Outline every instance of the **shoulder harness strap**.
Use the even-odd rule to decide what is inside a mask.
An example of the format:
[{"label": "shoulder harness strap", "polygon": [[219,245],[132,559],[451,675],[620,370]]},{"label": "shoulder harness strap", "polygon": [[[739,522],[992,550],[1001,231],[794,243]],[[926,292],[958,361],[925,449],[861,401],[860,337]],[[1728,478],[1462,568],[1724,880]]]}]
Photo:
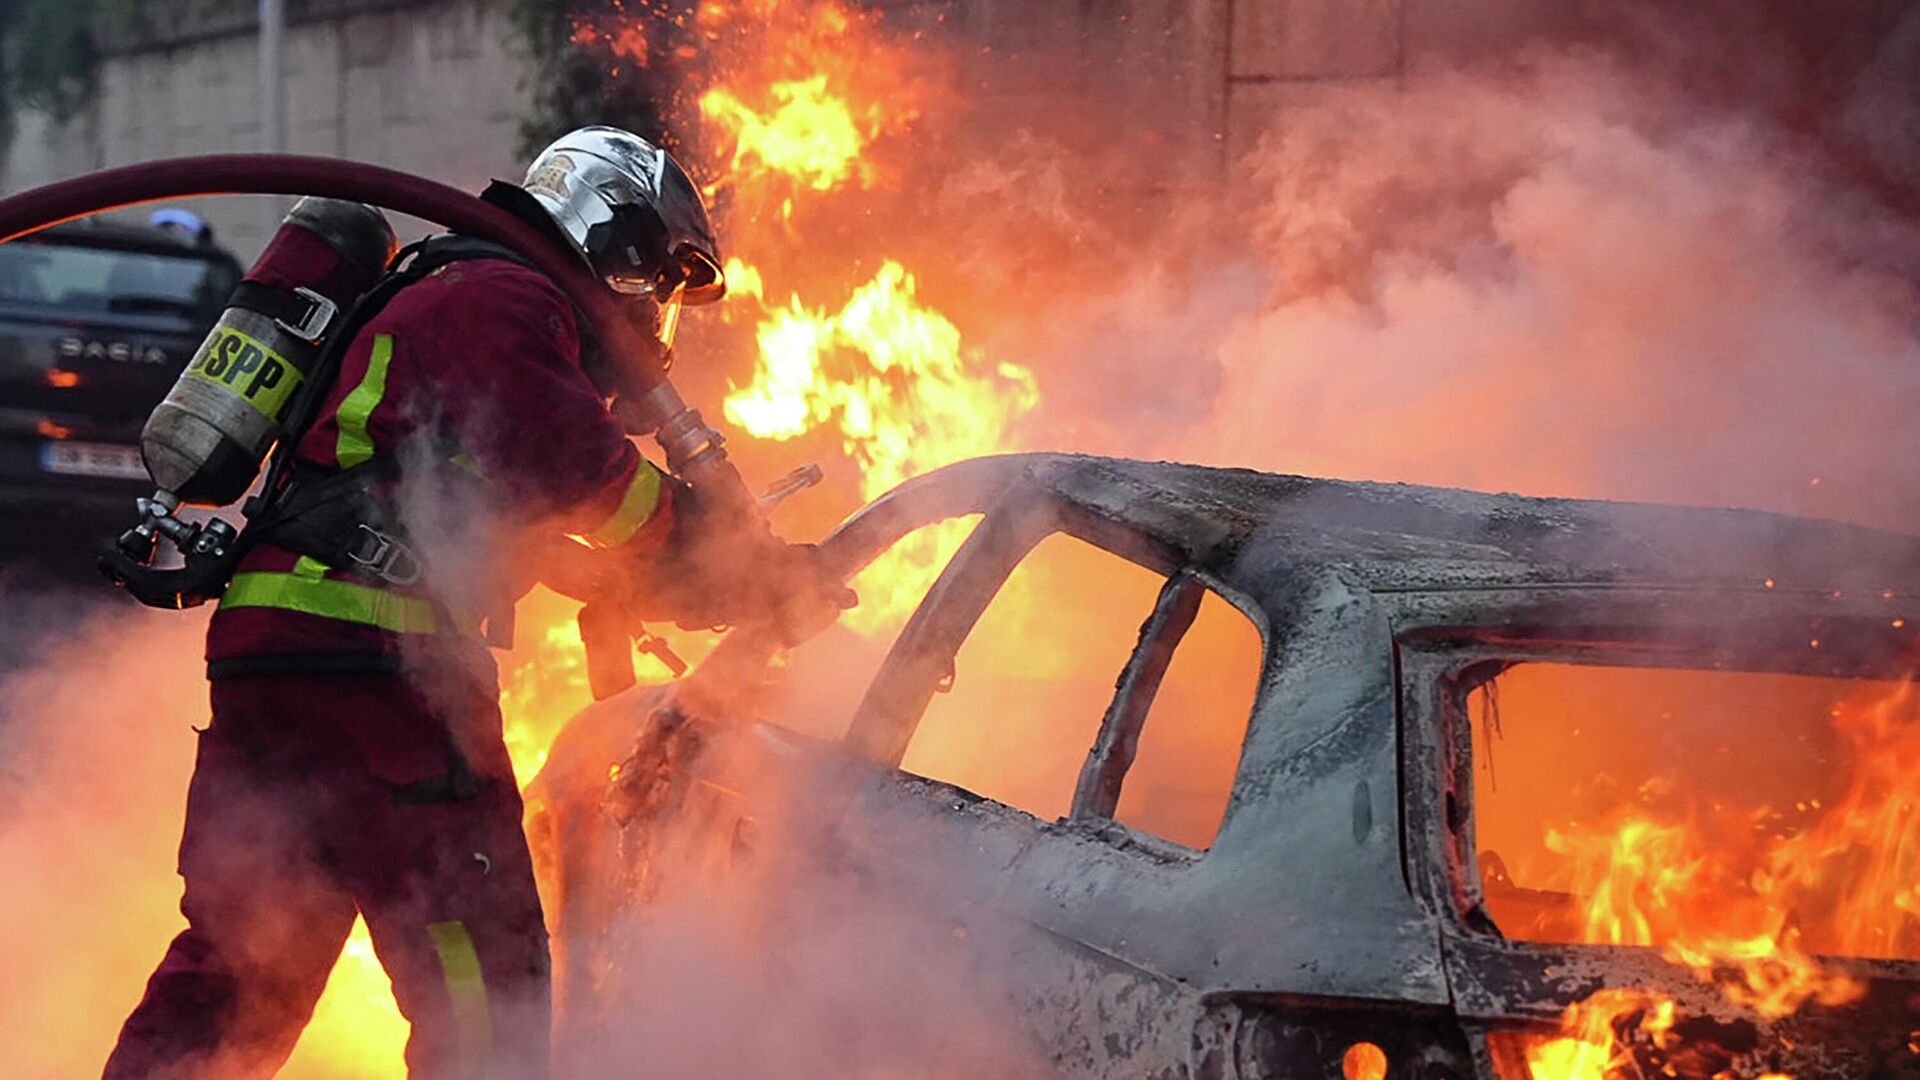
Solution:
[{"label": "shoulder harness strap", "polygon": [[[249,501],[244,511],[249,521],[240,544],[270,542],[326,563],[399,585],[413,584],[420,576],[421,565],[393,522],[380,512],[371,494],[376,487],[400,476],[399,455],[389,452],[347,469],[329,472],[297,465],[293,457],[334,385],[343,356],[363,328],[402,290],[441,268],[459,261],[498,258],[529,267],[533,265],[506,246],[473,237],[445,234],[414,242],[398,251],[386,275],[354,303],[329,336],[311,375],[302,385],[274,449],[261,495]],[[450,446],[438,448],[450,457],[459,450]]]}]

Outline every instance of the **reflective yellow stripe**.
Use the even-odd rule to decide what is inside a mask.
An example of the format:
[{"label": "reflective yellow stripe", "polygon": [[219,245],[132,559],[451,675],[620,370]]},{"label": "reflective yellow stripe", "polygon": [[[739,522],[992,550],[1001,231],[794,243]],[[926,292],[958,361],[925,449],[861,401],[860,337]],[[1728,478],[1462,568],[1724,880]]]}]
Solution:
[{"label": "reflective yellow stripe", "polygon": [[372,458],[375,449],[366,428],[371,415],[384,396],[389,365],[392,357],[393,339],[391,335],[377,335],[372,346],[367,372],[361,381],[343,400],[337,412],[338,438],[336,452],[337,464],[343,469],[358,465]]},{"label": "reflective yellow stripe", "polygon": [[662,484],[660,474],[650,462],[641,459],[620,505],[609,519],[596,529],[583,535],[583,539],[595,547],[615,547],[626,542],[650,519],[659,504]]},{"label": "reflective yellow stripe", "polygon": [[379,627],[397,633],[434,633],[440,625],[431,602],[352,582],[319,578],[313,570],[325,571],[325,565],[305,558],[293,573],[251,572],[236,574],[227,587],[220,603],[223,608],[261,607],[288,610]]},{"label": "reflective yellow stripe", "polygon": [[438,953],[449,996],[461,1076],[477,1075],[491,1057],[493,1036],[486,984],[475,946],[470,933],[461,921],[447,921],[427,924],[426,929]]}]

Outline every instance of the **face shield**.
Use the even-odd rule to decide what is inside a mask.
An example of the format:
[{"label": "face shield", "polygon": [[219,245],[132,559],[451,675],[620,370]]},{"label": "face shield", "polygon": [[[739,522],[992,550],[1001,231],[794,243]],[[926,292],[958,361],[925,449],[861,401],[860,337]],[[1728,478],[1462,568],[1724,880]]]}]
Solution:
[{"label": "face shield", "polygon": [[672,350],[683,306],[684,288],[676,288],[662,299],[651,286],[643,287],[629,279],[609,279],[604,281],[611,290],[621,297],[622,305],[633,323],[660,343],[664,349]]},{"label": "face shield", "polygon": [[622,301],[632,321],[669,349],[673,346],[689,282],[698,276],[703,268],[683,254],[667,251],[667,233],[656,212],[648,205],[629,205],[612,208],[608,219],[591,230],[587,252],[604,285]]}]

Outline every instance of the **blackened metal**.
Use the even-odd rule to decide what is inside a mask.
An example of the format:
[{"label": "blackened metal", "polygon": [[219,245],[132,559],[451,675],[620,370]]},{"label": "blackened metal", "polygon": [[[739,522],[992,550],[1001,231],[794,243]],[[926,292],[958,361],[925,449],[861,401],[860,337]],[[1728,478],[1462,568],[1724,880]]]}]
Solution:
[{"label": "blackened metal", "polygon": [[1102,725],[1077,783],[1072,806],[1073,818],[1111,818],[1117,810],[1122,782],[1135,757],[1142,727],[1176,648],[1196,616],[1205,588],[1198,580],[1182,573],[1168,580],[1141,630],[1140,638],[1120,678],[1115,697],[1102,720]]},{"label": "blackened metal", "polygon": [[[1650,988],[1675,999],[1707,1056],[1740,1077],[1783,1071],[1804,1080],[1920,1076],[1920,1056],[1906,1047],[1920,1003],[1920,964],[1833,960],[1869,987],[1861,1002],[1768,1022],[1648,950],[1503,941],[1485,912],[1473,828],[1468,691],[1510,663],[1534,657],[1882,676],[1911,670],[1920,645],[1891,622],[1920,590],[1920,537],[1759,512],[1520,497],[1060,455],[1024,455],[968,461],[907,482],[860,511],[820,545],[822,561],[847,576],[919,526],[964,515],[986,515],[896,641],[842,744],[827,748],[740,717],[699,716],[691,722],[728,749],[690,764],[708,784],[744,793],[758,821],[793,812],[767,777],[802,762],[835,772],[832,858],[968,927],[969,938],[1061,1075],[1102,1080],[1341,1076],[1338,1054],[1361,1039],[1387,1050],[1390,1080],[1492,1080],[1518,1035],[1552,1034],[1566,1007],[1601,987]],[[1164,591],[1122,680],[1068,820],[1045,822],[1004,803],[895,769],[933,692],[986,604],[1033,543],[1059,530],[1164,574],[1201,582],[1245,613],[1263,634],[1264,665],[1224,823],[1204,853],[1146,835],[1104,816],[1127,744],[1128,711],[1171,630],[1182,589]],[[557,816],[606,828],[599,794],[657,697],[620,713],[589,711],[556,744],[544,798]],[[775,649],[769,640],[734,634],[686,682],[752,686]],[[563,928],[612,898],[576,867],[559,918]],[[562,845],[583,868],[611,845],[586,827]],[[1635,1047],[1646,1075],[1661,1074],[1654,1047]]]}]

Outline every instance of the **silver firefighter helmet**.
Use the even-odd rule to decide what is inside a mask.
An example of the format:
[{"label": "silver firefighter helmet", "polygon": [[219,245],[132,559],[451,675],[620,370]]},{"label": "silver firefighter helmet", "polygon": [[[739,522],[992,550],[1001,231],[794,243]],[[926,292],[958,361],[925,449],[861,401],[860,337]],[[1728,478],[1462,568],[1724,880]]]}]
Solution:
[{"label": "silver firefighter helmet", "polygon": [[666,152],[630,132],[606,126],[589,126],[574,131],[553,142],[535,158],[522,185],[547,211],[611,291],[654,308],[656,332],[670,347],[680,305],[712,303],[725,295],[725,282],[713,228],[696,184]]}]

